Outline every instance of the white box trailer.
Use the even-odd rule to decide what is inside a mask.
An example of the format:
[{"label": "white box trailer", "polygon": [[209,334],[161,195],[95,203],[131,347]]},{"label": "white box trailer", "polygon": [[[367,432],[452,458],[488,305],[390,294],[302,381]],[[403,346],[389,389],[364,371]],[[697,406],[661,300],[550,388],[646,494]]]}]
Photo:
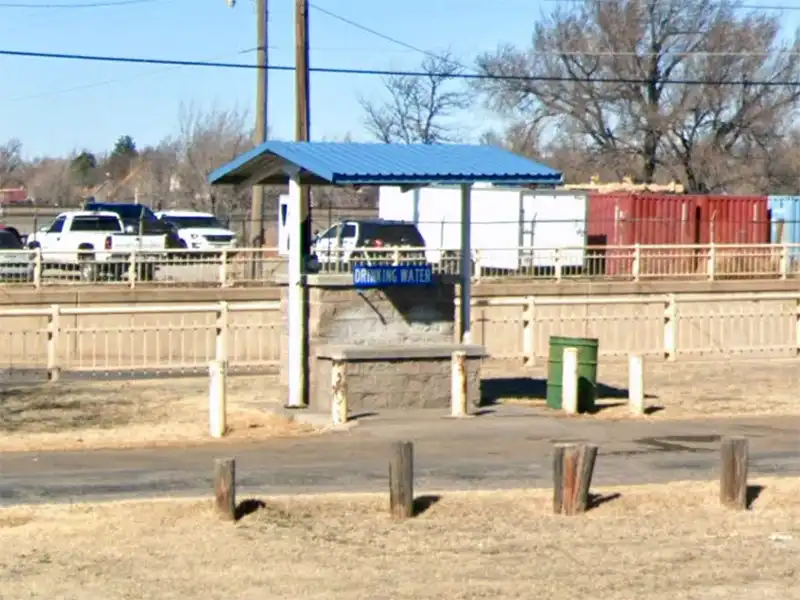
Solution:
[{"label": "white box trailer", "polygon": [[[473,250],[478,252],[481,267],[515,270],[525,267],[550,268],[555,267],[557,251],[561,267],[583,267],[586,239],[587,193],[550,190],[531,190],[515,187],[475,186],[472,190],[472,214],[471,241]],[[429,262],[439,263],[442,251],[460,251],[461,212],[460,207],[460,188],[456,186],[434,186],[405,191],[398,187],[382,186],[379,191],[379,217],[383,219],[403,220],[415,223],[425,240]]]}]

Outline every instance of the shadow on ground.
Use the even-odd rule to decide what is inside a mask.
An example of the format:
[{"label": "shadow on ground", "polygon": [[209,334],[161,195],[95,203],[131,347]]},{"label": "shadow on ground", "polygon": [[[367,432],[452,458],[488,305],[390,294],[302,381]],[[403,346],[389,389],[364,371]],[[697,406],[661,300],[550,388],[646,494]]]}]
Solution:
[{"label": "shadow on ground", "polygon": [[[501,403],[505,400],[545,400],[547,393],[547,380],[539,378],[511,377],[507,378],[486,378],[481,381],[481,406],[488,406]],[[597,411],[627,404],[629,389],[621,388],[604,384],[601,382],[597,384],[597,401],[618,400],[620,402],[605,402],[597,407]],[[652,406],[647,409],[647,414],[652,414],[659,411],[662,407]],[[646,394],[645,399],[658,399],[656,395]]]},{"label": "shadow on ground", "polygon": [[437,495],[423,495],[413,499],[413,512],[414,516],[418,516],[424,513],[441,500],[441,496]]},{"label": "shadow on ground", "polygon": [[235,519],[237,520],[241,519],[258,511],[266,508],[265,502],[259,499],[249,498],[238,503],[235,510]]},{"label": "shadow on ground", "polygon": [[759,497],[763,492],[765,490],[765,486],[759,485],[748,485],[746,492],[746,505],[748,509],[752,509],[754,504]]},{"label": "shadow on ground", "polygon": [[589,495],[587,508],[591,510],[618,499],[621,497],[621,493],[602,494],[598,494],[590,493]]},{"label": "shadow on ground", "polygon": [[103,386],[86,387],[76,386],[67,387],[61,384],[43,384],[9,387],[0,391],[0,432],[26,432],[46,433],[85,428],[113,428],[133,422],[142,407],[135,398],[113,393]]}]

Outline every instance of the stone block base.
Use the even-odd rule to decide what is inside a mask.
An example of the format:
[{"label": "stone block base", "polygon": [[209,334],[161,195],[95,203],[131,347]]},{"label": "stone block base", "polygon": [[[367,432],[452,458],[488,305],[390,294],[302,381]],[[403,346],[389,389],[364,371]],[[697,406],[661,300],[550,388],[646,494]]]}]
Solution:
[{"label": "stone block base", "polygon": [[480,368],[485,352],[482,346],[451,344],[437,345],[412,346],[327,346],[318,348],[314,366],[315,373],[314,384],[310,392],[310,408],[319,411],[330,411],[332,394],[331,373],[333,361],[344,362],[345,380],[345,391],[349,413],[380,409],[429,408],[447,409],[450,405],[452,378],[451,356],[454,351],[464,351],[467,356],[467,403],[477,406],[480,400]]}]

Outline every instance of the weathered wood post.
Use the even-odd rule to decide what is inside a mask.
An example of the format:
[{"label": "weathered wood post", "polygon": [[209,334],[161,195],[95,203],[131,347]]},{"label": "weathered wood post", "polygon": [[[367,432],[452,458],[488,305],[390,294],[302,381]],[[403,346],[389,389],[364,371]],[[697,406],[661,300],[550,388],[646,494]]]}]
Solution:
[{"label": "weathered wood post", "polygon": [[413,442],[395,442],[392,446],[392,451],[389,468],[390,488],[390,513],[396,519],[406,519],[413,516],[413,502],[414,498],[413,481]]},{"label": "weathered wood post", "polygon": [[596,445],[557,444],[554,448],[553,473],[554,493],[553,509],[555,514],[575,515],[585,512],[588,508],[591,483],[598,450]]},{"label": "weathered wood post", "polygon": [[214,477],[215,511],[223,519],[232,521],[236,519],[236,501],[235,478],[235,459],[216,459],[214,465]]},{"label": "weathered wood post", "polygon": [[346,365],[345,361],[339,360],[333,360],[331,364],[331,418],[333,426],[346,424],[348,417],[348,412],[346,386]]},{"label": "weathered wood post", "polygon": [[221,438],[225,435],[227,427],[226,417],[227,405],[227,366],[225,361],[214,360],[209,363],[209,432],[212,437],[217,438]]},{"label": "weathered wood post", "polygon": [[745,510],[747,506],[748,450],[748,439],[740,437],[731,437],[722,439],[721,451],[720,499],[723,505],[733,509]]},{"label": "weathered wood post", "polygon": [[562,371],[562,408],[565,413],[570,414],[577,414],[578,410],[578,348],[566,348],[563,350]]},{"label": "weathered wood post", "polygon": [[451,417],[465,417],[468,413],[468,392],[467,369],[467,354],[463,351],[455,351],[452,353],[451,366]]},{"label": "weathered wood post", "polygon": [[644,375],[643,360],[642,356],[632,355],[629,358],[629,379],[628,386],[629,406],[631,414],[638,416],[644,415],[645,411],[644,401],[645,397],[644,388]]}]

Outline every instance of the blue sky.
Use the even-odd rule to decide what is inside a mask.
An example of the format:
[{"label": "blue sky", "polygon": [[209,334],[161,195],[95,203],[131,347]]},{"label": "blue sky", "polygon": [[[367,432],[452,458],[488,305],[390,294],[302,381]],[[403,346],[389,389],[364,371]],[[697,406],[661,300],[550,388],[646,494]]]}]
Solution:
[{"label": "blue sky", "polygon": [[[0,141],[16,136],[23,141],[26,156],[57,155],[84,148],[97,152],[110,148],[119,135],[129,134],[143,147],[177,132],[180,105],[237,107],[253,114],[256,76],[253,70],[135,65],[0,56],[3,77],[0,95]],[[237,62],[253,62],[254,54],[240,53],[255,46],[255,13],[252,0],[238,0],[235,9],[228,8],[224,0],[154,0],[147,3],[113,7],[54,9],[11,8],[0,5],[0,43],[2,49]],[[535,19],[553,4],[526,0],[406,0],[400,3],[363,0],[312,0],[314,4],[410,44],[435,52],[449,47],[465,62],[503,42],[527,45]],[[415,69],[423,56],[335,20],[311,8],[310,17],[311,66],[368,69]],[[367,139],[357,98],[381,93],[381,81],[377,77],[312,74],[311,89],[312,139],[340,137],[349,133],[358,139]],[[294,132],[293,73],[270,72],[270,123],[273,137],[290,138]],[[293,64],[293,0],[270,0],[270,63]],[[67,3],[71,0],[26,0],[29,4]]]}]

